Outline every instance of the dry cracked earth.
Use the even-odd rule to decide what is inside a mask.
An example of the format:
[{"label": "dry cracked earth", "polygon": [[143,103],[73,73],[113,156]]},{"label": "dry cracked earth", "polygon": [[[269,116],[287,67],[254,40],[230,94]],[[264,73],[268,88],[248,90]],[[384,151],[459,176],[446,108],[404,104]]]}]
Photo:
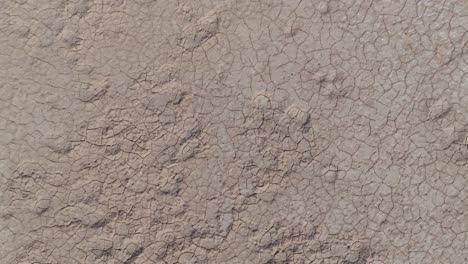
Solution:
[{"label": "dry cracked earth", "polygon": [[192,0],[0,0],[0,264],[47,264],[108,263],[112,264],[199,263],[424,264],[468,264],[468,0]]}]

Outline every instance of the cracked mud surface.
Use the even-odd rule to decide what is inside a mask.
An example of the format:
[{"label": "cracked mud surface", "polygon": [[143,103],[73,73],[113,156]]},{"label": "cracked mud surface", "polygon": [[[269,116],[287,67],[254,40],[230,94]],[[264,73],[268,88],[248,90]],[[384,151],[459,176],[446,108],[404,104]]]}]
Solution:
[{"label": "cracked mud surface", "polygon": [[60,263],[110,263],[114,264],[189,263],[298,263],[331,264],[468,263],[468,2],[464,0],[340,0],[229,0],[219,1],[197,0],[0,0],[0,264]]}]

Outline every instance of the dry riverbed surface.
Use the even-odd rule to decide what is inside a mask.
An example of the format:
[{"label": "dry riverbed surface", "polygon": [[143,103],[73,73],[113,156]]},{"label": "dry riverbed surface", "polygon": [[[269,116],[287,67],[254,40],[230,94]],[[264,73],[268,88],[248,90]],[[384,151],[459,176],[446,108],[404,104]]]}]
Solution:
[{"label": "dry riverbed surface", "polygon": [[399,264],[468,264],[468,1],[462,0],[103,0],[0,0],[0,264],[129,264],[224,263]]}]

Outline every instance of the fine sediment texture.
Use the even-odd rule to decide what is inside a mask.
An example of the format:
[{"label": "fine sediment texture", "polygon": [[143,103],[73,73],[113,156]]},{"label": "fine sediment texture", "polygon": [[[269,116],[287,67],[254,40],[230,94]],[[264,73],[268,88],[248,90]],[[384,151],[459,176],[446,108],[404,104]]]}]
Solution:
[{"label": "fine sediment texture", "polygon": [[257,263],[372,264],[468,264],[468,2],[464,0],[216,0],[2,0],[0,8],[0,264],[48,264]]}]

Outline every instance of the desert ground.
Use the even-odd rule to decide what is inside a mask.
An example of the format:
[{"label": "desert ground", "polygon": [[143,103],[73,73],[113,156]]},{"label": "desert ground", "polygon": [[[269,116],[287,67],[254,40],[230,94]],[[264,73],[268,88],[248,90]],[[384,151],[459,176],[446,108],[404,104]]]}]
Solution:
[{"label": "desert ground", "polygon": [[0,0],[0,264],[223,264],[273,264],[278,263],[323,264],[468,264],[468,0],[97,0]]}]

